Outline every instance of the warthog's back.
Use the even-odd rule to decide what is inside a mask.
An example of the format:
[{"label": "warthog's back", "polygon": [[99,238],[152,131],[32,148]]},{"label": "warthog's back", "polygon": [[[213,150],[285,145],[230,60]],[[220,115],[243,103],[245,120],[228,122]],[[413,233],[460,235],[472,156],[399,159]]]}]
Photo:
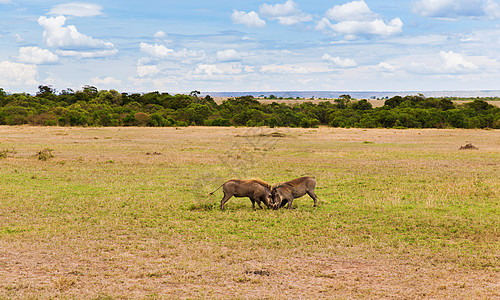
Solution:
[{"label": "warthog's back", "polygon": [[252,179],[248,180],[233,179],[228,181],[224,184],[224,192],[232,194],[237,197],[247,197],[257,192],[263,192],[269,189],[270,185],[265,182],[261,180],[256,180]]},{"label": "warthog's back", "polygon": [[316,186],[316,182],[315,178],[311,177],[299,177],[301,178],[294,179],[285,183],[284,186],[291,192],[294,197],[300,197],[306,194],[308,192],[306,191],[314,190],[315,186]]}]

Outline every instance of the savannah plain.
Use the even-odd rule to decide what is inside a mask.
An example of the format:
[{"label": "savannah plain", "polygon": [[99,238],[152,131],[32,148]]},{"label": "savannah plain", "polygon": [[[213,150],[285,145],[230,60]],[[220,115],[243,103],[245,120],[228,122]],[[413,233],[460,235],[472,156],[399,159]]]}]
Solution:
[{"label": "savannah plain", "polygon": [[[166,299],[190,298],[251,299],[393,298],[398,299],[442,298],[457,299],[500,299],[500,130],[424,129],[348,129],[321,127],[316,129],[187,127],[179,128],[148,128],[134,127],[110,128],[0,126],[0,299],[121,299],[125,298]],[[234,178],[260,178],[274,184],[307,174],[315,174],[317,182],[318,208],[308,196],[294,200],[294,210],[253,209],[248,198],[230,198],[223,213],[219,208],[222,191],[207,195],[226,180]],[[458,150],[471,142],[478,150]]]}]

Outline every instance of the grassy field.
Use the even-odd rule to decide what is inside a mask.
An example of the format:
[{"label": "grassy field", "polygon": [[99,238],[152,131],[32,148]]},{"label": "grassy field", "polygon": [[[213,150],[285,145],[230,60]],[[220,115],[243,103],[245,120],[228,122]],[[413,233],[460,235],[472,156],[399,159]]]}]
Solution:
[{"label": "grassy field", "polygon": [[[402,130],[321,128],[317,129],[255,128],[105,128],[13,127],[0,126],[0,298],[70,298],[103,299],[138,298],[156,299],[193,298],[297,299],[304,298],[438,298],[492,299],[500,297],[500,130]],[[252,210],[249,198],[231,199],[220,212],[221,189],[209,198],[208,194],[228,179],[259,177],[271,183],[286,181],[310,172],[316,176],[319,205],[315,209],[309,196],[294,200],[294,210]],[[470,142],[479,150],[458,150]]]},{"label": "grassy field", "polygon": [[[317,105],[322,102],[329,102],[334,103],[334,99],[309,99],[305,98],[295,99],[275,99],[255,98],[260,102],[264,104],[270,104],[274,102],[278,103],[295,104],[300,104],[306,102],[310,102]],[[372,106],[374,108],[381,107],[385,104],[385,99],[378,100],[374,99],[366,99]],[[217,104],[221,104],[223,102],[233,97],[214,97],[214,99]],[[472,102],[472,100],[454,100],[453,102],[460,105],[467,103]],[[485,101],[492,105],[500,107],[500,101],[493,101]],[[352,100],[355,101],[357,100]]]}]

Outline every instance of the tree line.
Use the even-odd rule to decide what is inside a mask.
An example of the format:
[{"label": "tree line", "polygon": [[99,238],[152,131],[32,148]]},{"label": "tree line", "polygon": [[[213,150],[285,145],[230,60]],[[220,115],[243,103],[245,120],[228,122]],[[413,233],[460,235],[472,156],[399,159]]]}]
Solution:
[{"label": "tree line", "polygon": [[77,91],[67,89],[58,93],[50,86],[40,85],[35,96],[25,93],[8,94],[0,87],[0,125],[20,125],[25,124],[47,126],[146,126],[159,127],[196,125],[201,126],[231,126],[316,127],[320,125],[327,125],[335,127],[384,128],[500,128],[500,108],[490,104],[479,98],[464,104],[456,104],[449,98],[427,98],[422,95],[398,96],[387,99],[382,107],[375,108],[366,100],[354,100],[348,95],[343,95],[336,99],[315,104],[311,102],[304,102],[293,104],[278,103],[264,104],[251,96],[235,97],[218,104],[209,96],[199,97],[199,92],[194,91],[187,95],[181,94],[171,95],[167,93],[153,92],[141,94],[137,93],[120,93],[114,90],[99,90],[95,87],[88,85]]}]

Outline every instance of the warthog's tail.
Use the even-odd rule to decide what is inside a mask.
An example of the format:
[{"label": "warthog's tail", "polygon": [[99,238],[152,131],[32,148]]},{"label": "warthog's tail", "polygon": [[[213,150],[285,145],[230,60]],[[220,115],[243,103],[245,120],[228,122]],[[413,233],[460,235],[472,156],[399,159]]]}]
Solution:
[{"label": "warthog's tail", "polygon": [[221,184],[217,189],[210,193],[209,192],[209,196],[211,196],[225,184]]},{"label": "warthog's tail", "polygon": [[307,173],[303,174],[300,176],[311,175],[311,177],[315,179],[315,176],[311,173]]}]

